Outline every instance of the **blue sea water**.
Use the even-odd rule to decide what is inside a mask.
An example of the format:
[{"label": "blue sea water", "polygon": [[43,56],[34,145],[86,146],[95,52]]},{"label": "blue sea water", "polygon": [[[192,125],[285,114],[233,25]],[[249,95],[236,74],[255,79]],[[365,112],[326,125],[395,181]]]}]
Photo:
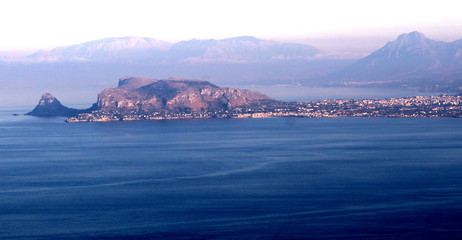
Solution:
[{"label": "blue sea water", "polygon": [[0,239],[458,239],[462,239],[462,119],[339,118],[335,119],[304,119],[300,118],[181,120],[92,123],[65,123],[63,118],[39,118],[27,116],[11,116],[14,111],[10,110],[0,114]]}]

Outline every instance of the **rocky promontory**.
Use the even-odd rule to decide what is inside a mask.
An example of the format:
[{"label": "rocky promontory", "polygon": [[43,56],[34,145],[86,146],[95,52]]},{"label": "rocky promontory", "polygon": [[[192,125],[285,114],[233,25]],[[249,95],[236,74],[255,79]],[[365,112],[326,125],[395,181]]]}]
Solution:
[{"label": "rocky promontory", "polygon": [[230,117],[228,111],[237,107],[248,106],[262,100],[270,100],[269,96],[256,92],[232,88],[220,87],[209,82],[205,81],[179,78],[159,79],[154,79],[134,77],[120,78],[118,87],[104,89],[98,96],[98,100],[91,109],[79,110],[65,107],[61,105],[57,99],[48,94],[43,95],[42,98],[36,108],[28,114],[38,116],[68,116],[67,122],[100,121],[137,120],[164,119],[191,118],[215,118]]},{"label": "rocky promontory", "polygon": [[126,112],[128,111],[151,112],[155,111],[184,112],[193,112],[216,111],[225,110],[233,107],[247,105],[257,100],[270,99],[269,97],[263,94],[246,90],[220,87],[206,81],[176,78],[172,78],[165,80],[161,80],[142,78],[131,77],[119,79],[119,84],[117,88],[108,88],[99,93],[97,105],[98,109],[109,112],[120,111]]}]

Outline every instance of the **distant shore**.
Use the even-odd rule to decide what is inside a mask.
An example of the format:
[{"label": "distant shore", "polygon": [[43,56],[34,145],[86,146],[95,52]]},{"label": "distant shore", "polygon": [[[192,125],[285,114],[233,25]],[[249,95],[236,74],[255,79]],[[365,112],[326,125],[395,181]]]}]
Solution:
[{"label": "distant shore", "polygon": [[268,101],[259,101],[247,107],[238,107],[223,111],[185,112],[174,112],[176,111],[150,113],[135,111],[124,111],[120,108],[119,111],[108,112],[99,110],[88,113],[83,113],[73,117],[68,118],[66,122],[97,122],[120,121],[147,120],[184,119],[238,118],[262,118],[285,117],[323,118],[346,117],[383,117],[416,118],[453,117],[457,118],[462,117],[462,95],[421,96],[401,98],[377,99],[345,100],[328,100],[304,102],[285,102],[272,100]]}]

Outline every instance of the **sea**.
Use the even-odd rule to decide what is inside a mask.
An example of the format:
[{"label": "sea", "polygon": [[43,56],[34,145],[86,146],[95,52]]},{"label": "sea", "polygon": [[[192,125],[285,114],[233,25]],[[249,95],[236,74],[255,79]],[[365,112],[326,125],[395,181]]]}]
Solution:
[{"label": "sea", "polygon": [[204,239],[462,239],[462,119],[448,118],[302,118],[235,119],[214,119],[106,122],[102,123],[65,123],[63,118],[41,118],[21,115],[28,109],[8,109],[0,112],[0,239]]}]

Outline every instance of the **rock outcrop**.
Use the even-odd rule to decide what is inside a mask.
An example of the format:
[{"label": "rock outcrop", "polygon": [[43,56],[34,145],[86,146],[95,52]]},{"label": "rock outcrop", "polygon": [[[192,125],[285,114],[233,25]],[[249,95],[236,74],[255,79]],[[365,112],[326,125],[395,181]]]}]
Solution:
[{"label": "rock outcrop", "polygon": [[26,113],[26,115],[29,115],[43,117],[56,117],[54,116],[69,117],[74,116],[81,113],[88,112],[95,110],[95,106],[88,109],[80,110],[66,107],[61,104],[59,100],[55,98],[52,94],[46,93],[42,95],[37,106],[30,112]]},{"label": "rock outcrop", "polygon": [[163,111],[186,111],[190,112],[207,111],[217,111],[239,106],[247,105],[257,100],[270,99],[269,97],[263,94],[246,90],[219,87],[209,82],[205,81],[175,78],[164,80],[148,79],[144,78],[128,77],[119,80],[119,86],[116,88],[108,88],[102,91],[98,97],[97,108],[108,112],[113,111],[138,111],[142,112]]}]

